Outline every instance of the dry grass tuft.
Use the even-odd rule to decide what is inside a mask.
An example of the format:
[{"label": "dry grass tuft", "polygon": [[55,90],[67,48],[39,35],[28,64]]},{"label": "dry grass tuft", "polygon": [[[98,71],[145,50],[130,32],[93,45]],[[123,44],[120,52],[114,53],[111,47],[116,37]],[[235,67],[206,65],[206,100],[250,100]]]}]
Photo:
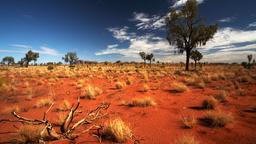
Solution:
[{"label": "dry grass tuft", "polygon": [[149,97],[146,97],[142,98],[134,98],[129,102],[125,102],[122,104],[130,107],[143,107],[156,106],[156,102],[151,98]]},{"label": "dry grass tuft", "polygon": [[181,93],[179,92],[184,92],[188,90],[188,88],[185,84],[178,82],[174,82],[172,85],[172,87],[171,91],[174,92],[178,92]]},{"label": "dry grass tuft", "polygon": [[219,93],[215,95],[214,94],[214,98],[220,102],[226,102],[227,100],[227,95],[225,91],[223,91]]},{"label": "dry grass tuft", "polygon": [[195,140],[195,138],[191,136],[184,136],[180,138],[174,143],[177,144],[199,144],[199,142]]},{"label": "dry grass tuft", "polygon": [[215,98],[211,97],[212,98],[209,98],[203,101],[202,104],[202,108],[207,109],[215,109],[218,103],[218,102]]},{"label": "dry grass tuft", "polygon": [[53,103],[53,99],[49,98],[42,98],[44,99],[39,99],[41,100],[37,101],[36,106],[37,108],[46,107],[44,106],[49,106]]},{"label": "dry grass tuft", "polygon": [[233,116],[231,114],[227,114],[219,111],[217,112],[213,112],[209,111],[204,117],[199,120],[203,123],[201,124],[211,127],[225,127],[228,123],[232,123],[233,121]]},{"label": "dry grass tuft", "polygon": [[104,128],[103,133],[104,138],[112,140],[119,143],[125,142],[130,139],[132,138],[132,132],[128,126],[119,118],[112,120],[107,124],[106,124]]},{"label": "dry grass tuft", "polygon": [[184,125],[185,128],[193,128],[197,123],[197,119],[196,119],[192,116],[185,116],[187,117],[182,117],[182,121]]},{"label": "dry grass tuft", "polygon": [[82,91],[82,97],[81,98],[96,99],[97,96],[103,93],[103,91],[99,88],[95,86],[89,85],[84,89]]},{"label": "dry grass tuft", "polygon": [[58,108],[57,106],[57,111],[65,111],[69,110],[71,106],[69,102],[70,101],[64,100],[59,104]]},{"label": "dry grass tuft", "polygon": [[142,92],[146,92],[150,90],[150,88],[147,84],[143,84],[143,87],[138,91]]},{"label": "dry grass tuft", "polygon": [[115,85],[116,89],[123,89],[121,88],[125,87],[125,83],[118,81],[117,81]]}]

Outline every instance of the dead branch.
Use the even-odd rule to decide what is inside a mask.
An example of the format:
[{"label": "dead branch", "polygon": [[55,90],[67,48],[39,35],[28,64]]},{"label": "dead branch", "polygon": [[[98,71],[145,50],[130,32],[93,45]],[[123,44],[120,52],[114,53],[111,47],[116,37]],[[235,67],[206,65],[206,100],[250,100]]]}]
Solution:
[{"label": "dead branch", "polygon": [[80,97],[79,98],[78,96],[77,103],[73,105],[76,105],[71,107],[73,108],[71,108],[69,113],[65,119],[65,120],[61,127],[61,132],[64,133],[68,131],[68,128],[73,119],[75,111],[76,111],[80,104]]},{"label": "dead branch", "polygon": [[73,132],[80,126],[86,124],[90,124],[95,120],[101,118],[107,114],[105,111],[109,108],[110,104],[111,103],[103,103],[101,104],[96,108],[92,110],[82,119],[78,121],[71,126],[72,123],[76,112],[79,107],[80,103],[80,98],[78,97],[77,101],[72,107],[66,117],[64,122],[60,127],[60,129],[61,133],[59,134],[56,132],[52,124],[47,119],[47,114],[53,106],[54,104],[51,105],[44,113],[42,120],[36,119],[32,119],[24,117],[19,115],[15,112],[12,112],[12,114],[17,120],[8,119],[4,119],[0,120],[0,122],[18,122],[30,124],[35,125],[41,125],[41,124],[45,125],[41,132],[40,133],[40,137],[39,141],[44,143],[44,138],[46,137],[46,133],[52,140],[66,139],[70,139],[70,140],[74,139],[80,135],[81,134],[88,132],[93,129],[99,131],[100,128],[101,130],[101,126],[93,125],[88,128],[77,135],[74,135]]}]

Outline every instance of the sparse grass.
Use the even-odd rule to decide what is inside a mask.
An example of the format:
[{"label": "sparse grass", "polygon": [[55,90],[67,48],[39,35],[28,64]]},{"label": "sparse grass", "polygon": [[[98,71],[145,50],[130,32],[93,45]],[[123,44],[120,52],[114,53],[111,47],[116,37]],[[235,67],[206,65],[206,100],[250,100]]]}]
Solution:
[{"label": "sparse grass", "polygon": [[188,89],[188,88],[185,84],[178,82],[174,82],[173,84],[172,82],[172,87],[171,91],[180,93],[183,92],[187,91]]},{"label": "sparse grass", "polygon": [[150,88],[147,84],[143,84],[143,87],[138,91],[142,92],[146,92],[150,90]]},{"label": "sparse grass", "polygon": [[123,102],[122,106],[123,105],[125,105],[131,107],[145,107],[152,106],[156,106],[156,102],[151,98],[149,97],[145,97],[143,98],[133,98],[131,101],[127,102]]},{"label": "sparse grass", "polygon": [[192,136],[184,136],[176,140],[175,144],[199,144],[199,142],[195,140],[196,139]]},{"label": "sparse grass", "polygon": [[125,83],[118,81],[117,81],[115,85],[116,89],[123,89],[121,88],[125,87]]},{"label": "sparse grass", "polygon": [[194,116],[184,116],[186,117],[182,117],[182,121],[184,125],[185,128],[193,128],[197,123],[197,119],[194,118]]},{"label": "sparse grass", "polygon": [[44,106],[49,106],[53,103],[53,99],[49,98],[42,98],[44,99],[39,99],[41,100],[37,101],[36,106],[37,108],[46,107]]},{"label": "sparse grass", "polygon": [[103,91],[99,88],[95,86],[90,85],[89,84],[86,88],[81,91],[82,94],[81,98],[96,99],[96,97],[103,93]]},{"label": "sparse grass", "polygon": [[202,102],[202,108],[207,109],[215,109],[218,103],[218,102],[215,98],[211,97],[207,99]]},{"label": "sparse grass", "polygon": [[104,138],[112,140],[116,142],[121,143],[125,142],[130,139],[132,138],[132,132],[128,126],[119,118],[112,120],[107,124],[106,123],[103,131],[103,134],[102,134]]},{"label": "sparse grass", "polygon": [[209,111],[204,117],[199,120],[203,123],[201,124],[211,127],[224,127],[228,124],[233,122],[233,116],[230,114],[224,113],[220,111],[216,112],[217,111]]},{"label": "sparse grass", "polygon": [[18,131],[18,140],[17,138],[18,143],[38,143],[40,138],[41,138],[41,135],[40,134],[44,127],[43,125],[24,125],[20,127]]},{"label": "sparse grass", "polygon": [[65,100],[63,100],[59,105],[57,108],[57,111],[65,111],[69,110],[71,106],[70,105],[69,101]]}]

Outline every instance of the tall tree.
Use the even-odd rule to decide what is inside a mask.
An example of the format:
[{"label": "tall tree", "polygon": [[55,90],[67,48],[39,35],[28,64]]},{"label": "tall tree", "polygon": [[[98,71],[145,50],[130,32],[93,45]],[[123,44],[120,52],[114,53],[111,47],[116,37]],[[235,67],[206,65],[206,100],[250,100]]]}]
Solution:
[{"label": "tall tree", "polygon": [[179,51],[177,52],[181,53],[186,52],[186,66],[185,70],[189,70],[189,60],[192,49],[196,48],[198,46],[205,45],[207,41],[211,39],[213,37],[217,30],[217,25],[212,25],[206,26],[203,22],[203,20],[198,18],[198,12],[197,1],[195,0],[188,0],[186,3],[180,10],[172,9],[166,18],[167,32],[167,41],[168,39],[170,45],[176,45]]},{"label": "tall tree", "polygon": [[74,52],[68,52],[62,59],[66,62],[71,64],[69,65],[71,65],[75,64],[78,60],[80,58],[78,58],[76,53]]},{"label": "tall tree", "polygon": [[32,61],[36,62],[39,57],[39,53],[34,52],[30,50],[26,53],[26,54],[24,59],[22,60],[26,63],[26,67],[28,67],[29,63]]},{"label": "tall tree", "polygon": [[191,53],[190,58],[194,60],[195,66],[195,70],[196,68],[197,61],[198,63],[203,57],[203,55],[197,50],[193,50]]},{"label": "tall tree", "polygon": [[7,63],[8,67],[11,63],[12,65],[15,61],[14,62],[14,57],[10,56],[7,56],[3,58],[2,61],[3,63]]},{"label": "tall tree", "polygon": [[248,64],[250,64],[252,60],[253,57],[252,54],[248,54],[250,55],[247,55],[248,60]]},{"label": "tall tree", "polygon": [[144,52],[139,52],[139,54],[141,58],[144,62],[144,66],[146,63],[146,53]]},{"label": "tall tree", "polygon": [[146,54],[146,61],[147,59],[150,63],[150,67],[153,59],[154,60],[153,57],[154,59],[154,55],[152,53],[150,54]]}]

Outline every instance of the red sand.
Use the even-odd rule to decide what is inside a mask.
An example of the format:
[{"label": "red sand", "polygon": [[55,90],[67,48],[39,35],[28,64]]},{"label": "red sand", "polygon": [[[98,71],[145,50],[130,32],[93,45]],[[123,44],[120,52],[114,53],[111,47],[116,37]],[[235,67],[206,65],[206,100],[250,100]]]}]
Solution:
[{"label": "red sand", "polygon": [[[240,86],[245,89],[245,96],[240,96],[237,90],[230,90],[229,93],[228,102],[223,104],[219,104],[217,109],[230,113],[234,116],[234,121],[232,124],[228,124],[225,128],[211,128],[197,124],[193,129],[184,129],[181,120],[182,115],[189,115],[198,118],[203,116],[208,110],[198,110],[190,108],[191,107],[200,106],[203,100],[211,95],[216,94],[220,90],[214,90],[212,87],[225,84],[225,81],[212,82],[203,89],[194,88],[193,86],[189,86],[189,91],[181,93],[174,93],[170,92],[171,84],[174,80],[168,77],[160,78],[159,77],[158,82],[151,80],[147,83],[150,88],[157,87],[157,90],[150,90],[147,92],[139,92],[139,90],[143,84],[137,76],[133,76],[134,78],[133,83],[119,90],[115,89],[115,83],[113,82],[109,83],[106,79],[95,78],[93,81],[92,79],[87,83],[100,87],[104,92],[94,100],[82,99],[79,109],[84,112],[76,119],[82,118],[89,110],[95,108],[100,102],[111,102],[111,106],[108,110],[109,116],[97,122],[102,123],[107,120],[119,117],[127,123],[132,130],[136,140],[139,140],[140,143],[151,144],[166,144],[173,143],[180,137],[184,135],[194,136],[200,143],[215,144],[256,144],[256,135],[255,131],[256,127],[256,113],[243,111],[251,106],[255,105],[256,101],[256,85],[245,83]],[[41,98],[47,97],[48,93],[48,88],[44,84],[40,86],[33,85],[33,87],[36,91],[36,96],[30,101],[25,99],[24,95],[11,96],[19,101],[15,105],[29,110],[26,112],[19,112],[20,115],[30,118],[36,118],[40,119],[47,107],[41,108],[33,108],[33,105]],[[68,100],[71,104],[75,102],[80,92],[75,86],[70,85],[77,80],[76,78],[60,78],[59,80],[63,82],[63,85],[56,83],[54,86],[56,104],[64,99]],[[143,97],[148,96],[153,98],[158,105],[154,107],[147,107],[143,108],[139,107],[132,107],[120,106],[120,102],[123,100],[128,100],[134,97]],[[4,143],[11,140],[16,134],[5,132],[15,132],[16,130],[13,125],[18,127],[22,124],[14,123],[0,123],[0,143]],[[87,143],[99,143],[97,139],[90,133],[85,133],[75,140],[75,142],[80,144]],[[50,122],[55,120],[57,112],[51,111],[48,115]],[[7,108],[11,104],[4,100],[0,100],[1,109]],[[0,119],[8,118],[13,119],[13,117],[7,114],[1,114]],[[65,143],[62,141],[50,142],[53,143]],[[112,142],[104,140],[102,143],[112,143]],[[20,87],[18,91],[22,91],[25,89]],[[126,143],[132,143],[132,141]]]}]

